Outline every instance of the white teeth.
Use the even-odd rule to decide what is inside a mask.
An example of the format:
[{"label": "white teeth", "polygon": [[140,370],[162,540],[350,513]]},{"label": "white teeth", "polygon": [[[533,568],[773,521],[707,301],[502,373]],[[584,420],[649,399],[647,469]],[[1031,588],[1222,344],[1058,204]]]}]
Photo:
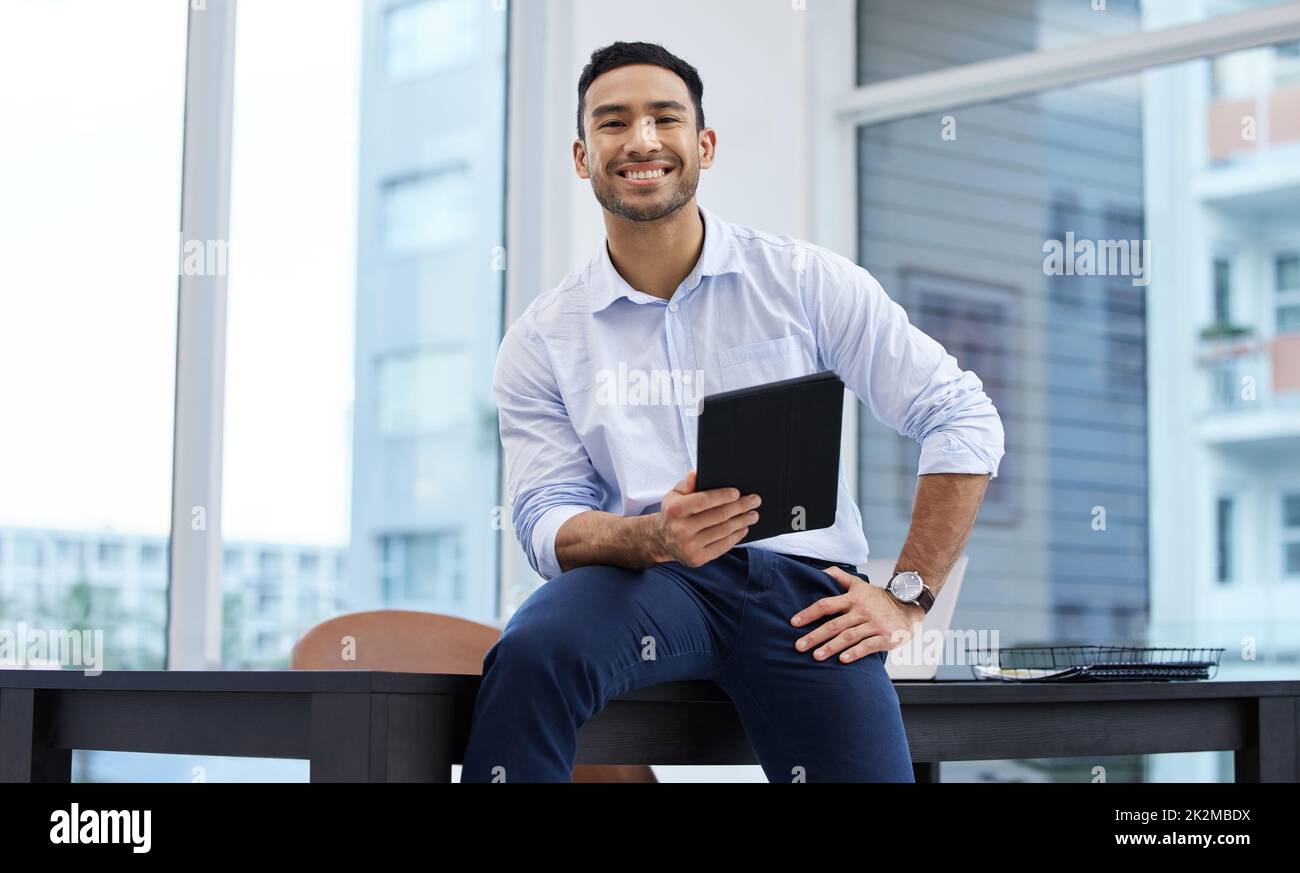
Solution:
[{"label": "white teeth", "polygon": [[663,168],[650,171],[633,171],[624,173],[625,177],[630,179],[645,180],[663,177],[666,171]]}]

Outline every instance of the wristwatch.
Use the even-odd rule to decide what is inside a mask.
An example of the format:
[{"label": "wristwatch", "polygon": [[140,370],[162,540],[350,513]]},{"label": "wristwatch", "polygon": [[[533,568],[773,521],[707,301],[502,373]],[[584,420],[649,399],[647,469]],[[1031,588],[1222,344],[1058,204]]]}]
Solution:
[{"label": "wristwatch", "polygon": [[906,570],[896,572],[886,585],[886,590],[894,597],[901,602],[919,604],[927,615],[935,601],[935,594],[923,581],[920,575],[914,571]]}]

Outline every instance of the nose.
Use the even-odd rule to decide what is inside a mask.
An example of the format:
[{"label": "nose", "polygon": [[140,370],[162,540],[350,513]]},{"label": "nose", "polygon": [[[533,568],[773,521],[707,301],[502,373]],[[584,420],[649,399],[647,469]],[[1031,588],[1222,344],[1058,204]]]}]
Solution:
[{"label": "nose", "polygon": [[661,145],[657,137],[657,126],[655,116],[648,115],[641,118],[634,124],[629,144],[633,151],[643,153],[660,149]]}]

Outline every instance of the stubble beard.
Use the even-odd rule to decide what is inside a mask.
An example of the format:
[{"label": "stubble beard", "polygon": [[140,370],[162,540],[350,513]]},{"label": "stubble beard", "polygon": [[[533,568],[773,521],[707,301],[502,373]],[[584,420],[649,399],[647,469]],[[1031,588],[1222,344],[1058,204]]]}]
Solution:
[{"label": "stubble beard", "polygon": [[634,197],[623,198],[614,188],[617,183],[606,181],[606,176],[592,177],[593,193],[602,207],[612,213],[632,221],[641,222],[654,221],[670,215],[689,202],[695,194],[699,176],[698,167],[694,167],[688,175],[684,164],[675,168],[679,175],[667,198],[656,202],[639,205]]}]

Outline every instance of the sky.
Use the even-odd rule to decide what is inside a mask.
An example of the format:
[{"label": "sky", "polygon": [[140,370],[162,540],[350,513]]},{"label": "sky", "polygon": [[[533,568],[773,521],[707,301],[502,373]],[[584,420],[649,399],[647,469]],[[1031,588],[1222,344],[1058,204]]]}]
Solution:
[{"label": "sky", "polygon": [[[0,6],[0,200],[0,524],[164,535],[169,530],[176,323],[177,257],[186,37],[186,4],[165,0],[112,4],[81,0],[49,0]],[[237,41],[229,290],[223,529],[227,538],[343,545],[348,540],[349,442],[352,389],[360,3],[278,0],[240,4]]]}]

